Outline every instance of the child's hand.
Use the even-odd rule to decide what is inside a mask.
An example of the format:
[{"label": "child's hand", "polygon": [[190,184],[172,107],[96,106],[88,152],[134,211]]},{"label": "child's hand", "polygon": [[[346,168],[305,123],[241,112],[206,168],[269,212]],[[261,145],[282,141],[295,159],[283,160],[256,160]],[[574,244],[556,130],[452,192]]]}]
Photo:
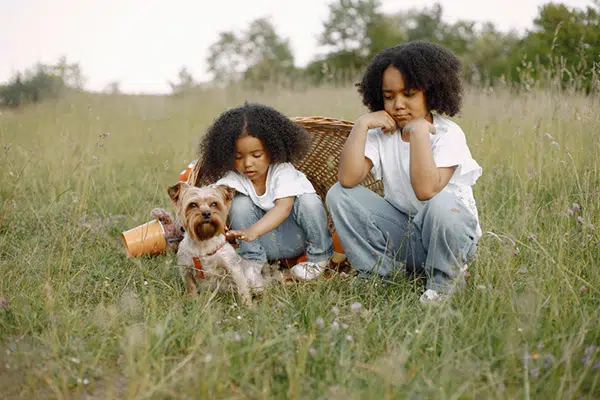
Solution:
[{"label": "child's hand", "polygon": [[425,119],[424,118],[415,119],[410,121],[406,124],[402,130],[402,134],[410,136],[412,133],[417,134],[430,134],[428,133],[436,134],[436,130],[434,125]]},{"label": "child's hand", "polygon": [[225,233],[226,239],[229,240],[234,239],[238,239],[243,240],[249,242],[253,241],[257,239],[257,235],[250,229],[243,229],[241,230],[231,230]]},{"label": "child's hand", "polygon": [[386,111],[382,110],[362,115],[356,122],[366,125],[367,129],[381,128],[384,133],[392,133],[396,131],[396,122]]}]

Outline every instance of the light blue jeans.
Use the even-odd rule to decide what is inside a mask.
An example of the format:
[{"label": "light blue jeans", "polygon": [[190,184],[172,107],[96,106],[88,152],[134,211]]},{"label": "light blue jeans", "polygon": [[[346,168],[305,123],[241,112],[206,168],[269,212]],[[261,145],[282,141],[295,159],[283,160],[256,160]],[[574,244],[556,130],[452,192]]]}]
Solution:
[{"label": "light blue jeans", "polygon": [[[250,242],[240,240],[238,254],[248,260],[260,262],[285,258],[294,258],[306,252],[309,262],[327,261],[333,255],[332,239],[328,224],[325,208],[321,199],[316,193],[299,195],[295,197],[292,211],[287,219],[275,229]],[[248,196],[238,193],[233,200],[229,215],[230,219],[231,229],[235,230],[249,228],[267,213],[254,204]]]},{"label": "light blue jeans", "polygon": [[385,277],[399,270],[425,274],[427,281],[426,288],[448,293],[464,285],[464,278],[461,268],[468,258],[475,256],[477,220],[454,194],[441,192],[429,200],[421,211],[411,217],[398,210],[382,197],[362,186],[345,188],[338,182],[328,192],[326,202],[346,255],[352,266],[364,274],[375,273]]}]

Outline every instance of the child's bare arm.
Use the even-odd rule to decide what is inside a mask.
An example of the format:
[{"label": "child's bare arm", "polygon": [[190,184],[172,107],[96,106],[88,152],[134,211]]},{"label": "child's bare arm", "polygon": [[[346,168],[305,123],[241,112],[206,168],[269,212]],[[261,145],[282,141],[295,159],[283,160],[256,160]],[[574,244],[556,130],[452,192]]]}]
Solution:
[{"label": "child's bare arm", "polygon": [[245,241],[252,241],[278,227],[290,214],[293,207],[295,197],[291,196],[274,200],[275,206],[271,209],[259,220],[251,226],[245,229],[233,231],[229,231],[226,236],[229,238],[238,238]]},{"label": "child's bare arm", "polygon": [[352,187],[358,185],[367,175],[372,167],[372,162],[365,155],[366,140],[369,129],[381,127],[385,133],[393,132],[396,128],[396,124],[392,117],[384,111],[379,111],[363,115],[357,120],[353,127],[341,153],[338,175],[338,179],[343,186],[348,187]]},{"label": "child's bare arm", "polygon": [[423,119],[410,121],[403,129],[403,134],[410,134],[410,174],[411,184],[416,195],[419,200],[429,200],[443,189],[448,183],[454,172],[456,166],[450,167],[437,167],[434,161],[429,134],[430,132],[435,133],[435,129],[432,124]]}]

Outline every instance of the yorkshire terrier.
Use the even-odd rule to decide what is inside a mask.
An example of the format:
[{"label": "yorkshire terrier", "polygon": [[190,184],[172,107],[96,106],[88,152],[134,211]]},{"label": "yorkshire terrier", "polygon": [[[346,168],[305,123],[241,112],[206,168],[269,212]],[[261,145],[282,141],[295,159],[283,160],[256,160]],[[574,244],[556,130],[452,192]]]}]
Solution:
[{"label": "yorkshire terrier", "polygon": [[260,272],[246,265],[230,243],[225,238],[227,219],[232,200],[236,189],[221,185],[212,185],[201,187],[194,187],[181,182],[167,189],[176,209],[177,219],[182,223],[185,233],[177,252],[177,262],[188,293],[195,296],[199,290],[208,289],[215,291],[224,291],[236,290],[246,304],[251,304],[250,289],[261,290],[264,286],[264,280]]}]

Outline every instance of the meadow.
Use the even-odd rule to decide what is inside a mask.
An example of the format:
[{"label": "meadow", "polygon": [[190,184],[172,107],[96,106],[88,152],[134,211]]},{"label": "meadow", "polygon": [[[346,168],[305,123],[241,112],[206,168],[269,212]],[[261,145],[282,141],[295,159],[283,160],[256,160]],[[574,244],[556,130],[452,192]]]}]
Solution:
[{"label": "meadow", "polygon": [[539,89],[517,92],[506,89],[467,90],[462,113],[454,119],[465,131],[471,151],[485,172],[474,187],[484,233],[466,290],[439,307],[424,307],[417,301],[423,287],[403,277],[382,281],[347,277],[269,288],[254,309],[236,304],[234,297],[204,294],[194,300],[185,295],[172,253],[143,258],[126,258],[119,232],[148,221],[152,207],[172,208],[166,191],[189,161],[196,157],[196,142],[219,112],[248,100],[272,105],[290,116],[327,116],[353,120],[366,111],[351,87],[249,92],[240,90],[210,91],[182,97],[106,95],[76,95],[17,110],[2,110],[0,120],[0,398],[161,399],[206,398],[305,398],[309,399],[408,398],[463,399],[600,398],[600,98],[564,91]]}]

